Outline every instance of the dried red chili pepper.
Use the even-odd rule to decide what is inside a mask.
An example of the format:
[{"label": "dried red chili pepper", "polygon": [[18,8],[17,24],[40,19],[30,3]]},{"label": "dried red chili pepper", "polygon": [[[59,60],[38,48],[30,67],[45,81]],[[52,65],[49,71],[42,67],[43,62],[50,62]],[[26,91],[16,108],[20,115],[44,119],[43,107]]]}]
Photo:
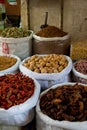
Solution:
[{"label": "dried red chili pepper", "polygon": [[34,81],[33,79],[28,77],[28,76],[22,74],[22,73],[19,73],[15,74],[7,74],[3,76],[0,76],[0,108],[4,108],[7,109],[12,106],[17,105],[24,102],[33,95],[35,86]]}]

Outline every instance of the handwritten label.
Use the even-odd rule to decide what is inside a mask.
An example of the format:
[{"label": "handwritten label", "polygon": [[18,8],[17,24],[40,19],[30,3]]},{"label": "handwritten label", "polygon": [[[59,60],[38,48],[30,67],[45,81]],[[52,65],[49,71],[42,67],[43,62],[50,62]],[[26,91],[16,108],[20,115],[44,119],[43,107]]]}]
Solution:
[{"label": "handwritten label", "polygon": [[9,48],[8,43],[3,42],[2,45],[2,53],[5,54],[9,54]]}]

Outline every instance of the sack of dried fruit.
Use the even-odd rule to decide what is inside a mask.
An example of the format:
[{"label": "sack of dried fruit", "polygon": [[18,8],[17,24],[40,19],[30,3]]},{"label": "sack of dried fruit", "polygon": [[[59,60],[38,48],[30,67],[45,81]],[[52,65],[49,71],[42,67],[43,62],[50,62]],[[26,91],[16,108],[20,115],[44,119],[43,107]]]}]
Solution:
[{"label": "sack of dried fruit", "polygon": [[34,108],[36,105],[40,92],[40,86],[38,82],[34,79],[33,79],[28,76],[22,74],[18,72],[19,73],[13,74],[7,74],[0,76],[0,124],[9,125],[23,126],[27,124],[33,120],[35,114],[34,112]]},{"label": "sack of dried fruit", "polygon": [[87,130],[87,86],[86,84],[67,82],[69,83],[57,84],[48,89],[44,91],[40,94],[40,97],[36,106],[36,126],[37,130]]}]

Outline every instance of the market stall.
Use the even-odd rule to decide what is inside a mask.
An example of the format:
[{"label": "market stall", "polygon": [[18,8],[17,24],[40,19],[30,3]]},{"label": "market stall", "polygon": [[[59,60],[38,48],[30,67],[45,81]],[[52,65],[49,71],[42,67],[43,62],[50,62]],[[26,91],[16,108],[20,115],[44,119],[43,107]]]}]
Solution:
[{"label": "market stall", "polygon": [[[87,91],[87,32],[87,21],[86,14],[87,10],[86,5],[87,5],[87,1],[75,0],[77,1],[67,0],[56,0],[52,1],[48,0],[20,0],[22,1],[17,0],[15,5],[10,4],[10,6],[6,0],[6,16],[11,16],[13,11],[13,15],[17,14],[19,19],[18,20],[18,26],[15,26],[15,24],[8,24],[1,30],[0,37],[0,100],[0,130],[57,130],[79,130],[78,125],[80,125],[81,130],[87,130],[87,99],[86,95]],[[13,8],[12,13],[10,10],[12,6]]]}]

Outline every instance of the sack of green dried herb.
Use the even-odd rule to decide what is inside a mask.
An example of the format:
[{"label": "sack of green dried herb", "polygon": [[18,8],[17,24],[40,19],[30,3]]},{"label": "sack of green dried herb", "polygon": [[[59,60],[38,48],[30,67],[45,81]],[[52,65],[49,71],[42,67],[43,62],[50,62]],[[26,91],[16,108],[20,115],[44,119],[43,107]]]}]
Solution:
[{"label": "sack of green dried herb", "polygon": [[25,30],[21,28],[15,27],[11,27],[9,28],[5,28],[1,34],[0,41],[0,53],[3,54],[13,54],[18,56],[22,59],[26,58],[26,57],[31,55],[32,53],[32,36],[33,32],[30,30]]}]

